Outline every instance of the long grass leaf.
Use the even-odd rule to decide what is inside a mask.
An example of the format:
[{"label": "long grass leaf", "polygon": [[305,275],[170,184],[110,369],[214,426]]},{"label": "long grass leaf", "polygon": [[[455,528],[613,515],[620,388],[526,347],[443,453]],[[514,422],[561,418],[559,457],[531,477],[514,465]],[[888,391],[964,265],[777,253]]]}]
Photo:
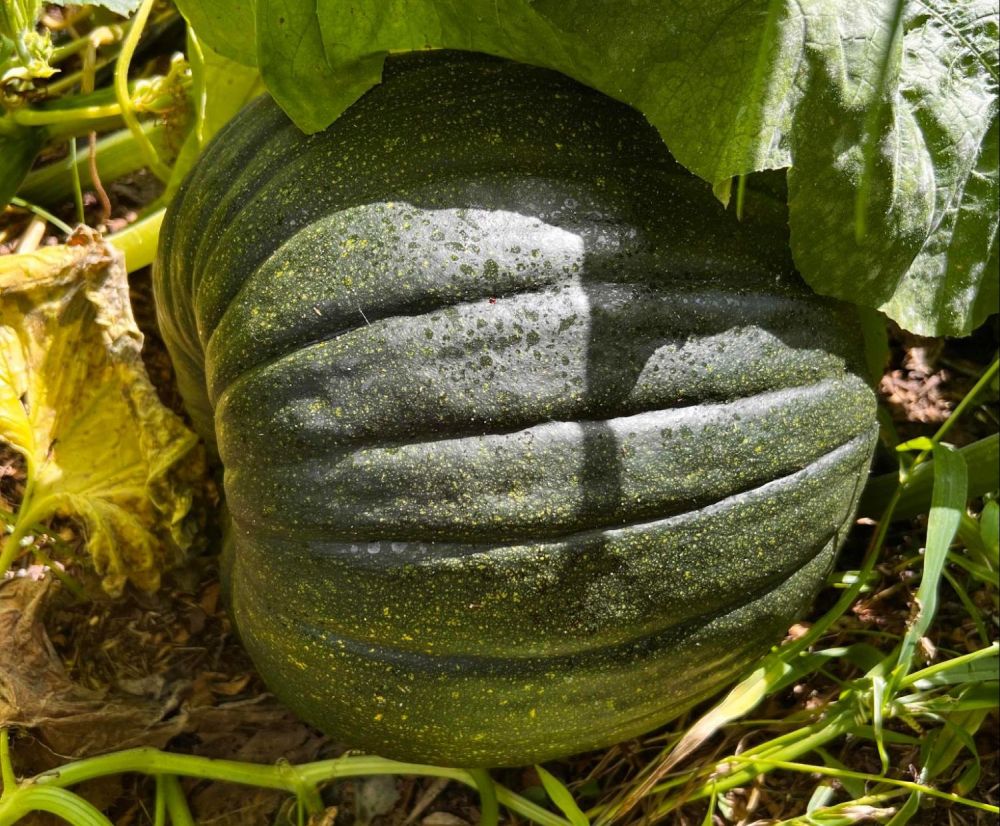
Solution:
[{"label": "long grass leaf", "polygon": [[544,789],[552,802],[567,818],[573,826],[590,826],[590,821],[579,807],[569,789],[557,778],[541,766],[537,764],[536,769]]},{"label": "long grass leaf", "polygon": [[936,686],[968,682],[977,683],[989,680],[995,681],[1000,678],[1000,643],[994,641],[990,646],[943,662],[934,664],[911,674],[901,680],[900,686],[924,689]]},{"label": "long grass leaf", "polygon": [[934,731],[925,740],[921,760],[927,780],[940,775],[952,765],[963,749],[969,752],[977,764],[981,761],[973,737],[990,711],[985,709],[958,712],[946,719],[943,727]]},{"label": "long grass leaf", "polygon": [[912,659],[918,643],[930,626],[937,608],[939,583],[950,545],[955,536],[965,507],[967,487],[967,470],[964,458],[952,446],[938,443],[933,448],[935,470],[931,508],[928,522],[926,547],[921,581],[916,598],[916,613],[903,640],[891,683],[893,690],[910,670]]},{"label": "long grass leaf", "polygon": [[[865,782],[852,778],[843,777],[839,779],[844,789],[853,797],[857,799],[863,797],[865,793]],[[848,770],[847,766],[823,748],[817,748],[816,751],[823,760],[824,764],[830,767]]]},{"label": "long grass leaf", "polygon": [[993,564],[996,565],[1000,559],[1000,507],[996,500],[990,500],[985,505],[979,520],[981,537]]},{"label": "long grass leaf", "polygon": [[917,812],[919,807],[921,796],[920,791],[914,791],[908,798],[906,802],[887,823],[886,826],[903,826],[910,821]]}]

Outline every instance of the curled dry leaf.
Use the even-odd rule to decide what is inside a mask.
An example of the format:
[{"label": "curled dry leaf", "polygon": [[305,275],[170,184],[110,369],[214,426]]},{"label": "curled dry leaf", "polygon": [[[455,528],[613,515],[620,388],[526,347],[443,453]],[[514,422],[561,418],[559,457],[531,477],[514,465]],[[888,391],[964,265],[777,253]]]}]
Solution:
[{"label": "curled dry leaf", "polygon": [[0,258],[0,438],[25,457],[27,472],[25,492],[15,524],[0,553],[0,570],[6,569],[19,551],[19,542],[32,528],[58,514],[76,518],[85,529],[89,553],[108,593],[119,594],[127,579],[146,589],[157,588],[161,571],[178,562],[197,530],[192,504],[205,467],[196,438],[177,416],[162,405],[141,363],[142,337],[132,315],[123,255],[83,228],[64,246],[47,247],[33,253]]}]

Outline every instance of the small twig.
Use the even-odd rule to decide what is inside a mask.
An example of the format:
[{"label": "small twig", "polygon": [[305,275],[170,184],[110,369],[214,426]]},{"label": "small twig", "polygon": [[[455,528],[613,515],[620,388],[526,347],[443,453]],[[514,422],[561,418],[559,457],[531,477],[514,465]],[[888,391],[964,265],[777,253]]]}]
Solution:
[{"label": "small twig", "polygon": [[38,247],[45,234],[47,227],[47,221],[39,215],[34,214],[26,229],[22,234],[15,249],[18,254],[34,252]]},{"label": "small twig", "polygon": [[91,180],[98,195],[101,205],[101,211],[100,224],[106,224],[111,217],[112,207],[109,197],[101,181],[97,165],[97,134],[93,131],[88,134],[88,164]]},{"label": "small twig", "polygon": [[[108,196],[101,182],[97,166],[97,142],[96,131],[91,130],[88,135],[89,155],[89,169],[92,183],[100,201],[102,210],[101,223],[106,222],[110,217],[112,207]],[[97,55],[97,44],[91,40],[83,54],[83,65],[81,81],[81,90],[85,95],[94,91],[94,78]]]},{"label": "small twig", "polygon": [[442,777],[434,780],[423,793],[417,801],[403,822],[402,826],[407,826],[415,821],[437,798],[451,781],[447,778]]}]

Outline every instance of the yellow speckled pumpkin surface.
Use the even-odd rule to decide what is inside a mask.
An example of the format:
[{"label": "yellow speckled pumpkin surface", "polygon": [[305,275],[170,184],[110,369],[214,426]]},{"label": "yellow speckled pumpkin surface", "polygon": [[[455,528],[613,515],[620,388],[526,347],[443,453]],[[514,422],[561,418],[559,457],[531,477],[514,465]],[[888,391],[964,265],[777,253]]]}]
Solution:
[{"label": "yellow speckled pumpkin surface", "polygon": [[655,728],[723,687],[778,640],[819,589],[850,523],[876,437],[874,395],[864,380],[861,335],[852,309],[814,296],[794,273],[781,226],[740,225],[699,181],[674,164],[656,133],[636,112],[552,72],[478,56],[435,52],[388,61],[385,79],[323,133],[305,137],[269,99],[252,104],[218,136],[184,185],[167,216],[156,277],[160,322],[193,420],[224,463],[232,555],[228,574],[232,614],[244,643],[271,689],[302,717],[349,745],[389,757],[459,766],[519,765],[602,746]]}]

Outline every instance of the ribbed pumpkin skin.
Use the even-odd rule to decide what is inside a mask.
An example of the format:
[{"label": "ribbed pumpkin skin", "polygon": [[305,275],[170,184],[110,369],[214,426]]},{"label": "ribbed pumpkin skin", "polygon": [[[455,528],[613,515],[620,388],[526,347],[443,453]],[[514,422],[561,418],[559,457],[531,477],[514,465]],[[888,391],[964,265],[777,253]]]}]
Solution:
[{"label": "ribbed pumpkin skin", "polygon": [[400,759],[464,766],[520,765],[597,747],[646,732],[716,691],[774,643],[817,592],[851,519],[875,441],[874,395],[861,377],[861,339],[853,312],[809,293],[792,270],[781,231],[735,223],[698,181],[674,165],[655,132],[632,110],[547,71],[474,56],[432,54],[390,61],[384,80],[323,133],[305,138],[269,100],[253,104],[216,139],[176,198],[165,223],[156,283],[161,326],[196,426],[219,446],[232,522],[231,609],[243,640],[269,686],[302,717],[353,746]]}]

